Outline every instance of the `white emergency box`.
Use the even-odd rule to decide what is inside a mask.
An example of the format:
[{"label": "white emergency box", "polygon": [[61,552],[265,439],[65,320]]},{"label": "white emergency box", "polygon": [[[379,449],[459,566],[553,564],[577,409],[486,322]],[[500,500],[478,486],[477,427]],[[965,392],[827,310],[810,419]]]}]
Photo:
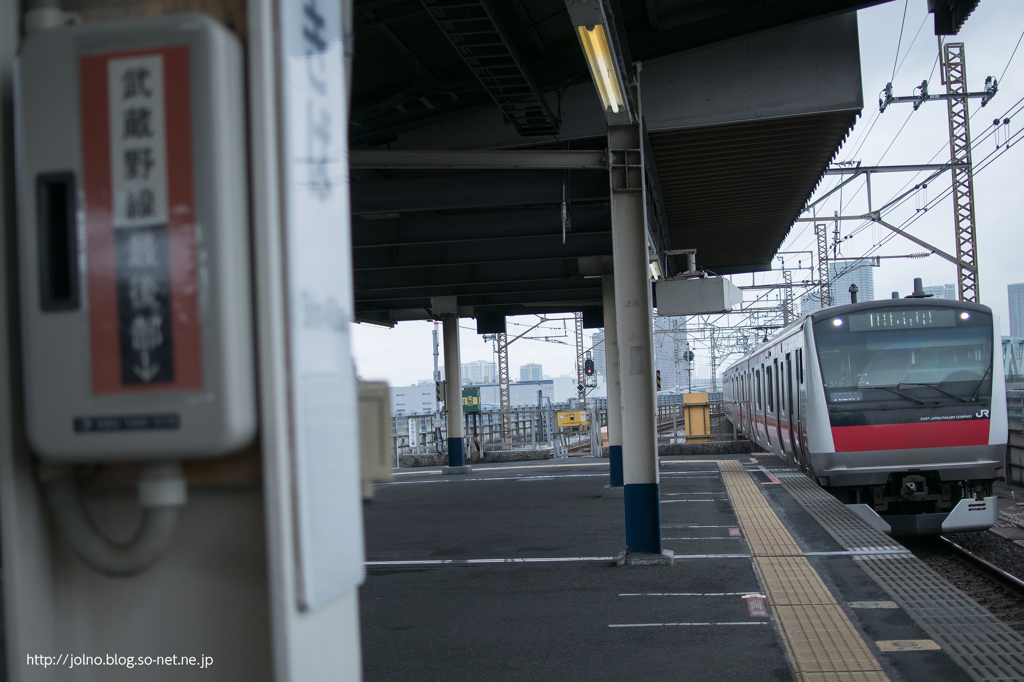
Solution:
[{"label": "white emergency box", "polygon": [[247,445],[256,433],[256,420],[242,50],[235,36],[214,21],[198,14],[82,25],[40,31],[26,38],[16,64],[16,105],[19,262],[23,376],[28,437],[33,450],[46,459],[71,462],[191,458],[221,455]]}]

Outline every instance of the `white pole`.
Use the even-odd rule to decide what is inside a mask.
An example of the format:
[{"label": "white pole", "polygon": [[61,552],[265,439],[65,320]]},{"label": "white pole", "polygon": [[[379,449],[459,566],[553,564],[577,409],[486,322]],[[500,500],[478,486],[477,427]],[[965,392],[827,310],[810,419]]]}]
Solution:
[{"label": "white pole", "polygon": [[[611,196],[615,301],[619,358],[622,412],[623,468],[627,552],[661,553],[655,398],[655,376],[653,364],[653,311],[649,274],[647,234],[644,218],[644,197],[641,180],[642,170],[626,165],[620,173],[611,172]],[[609,148],[613,156],[620,151],[627,162],[641,148],[639,126],[609,126]]]}]

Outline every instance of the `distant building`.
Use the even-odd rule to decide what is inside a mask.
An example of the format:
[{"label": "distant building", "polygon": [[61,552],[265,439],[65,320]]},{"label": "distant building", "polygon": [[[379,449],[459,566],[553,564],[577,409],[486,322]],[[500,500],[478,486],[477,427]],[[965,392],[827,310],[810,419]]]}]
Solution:
[{"label": "distant building", "polygon": [[[858,302],[863,302],[875,300],[874,290],[872,258],[854,261],[829,262],[830,282],[830,288],[832,299],[832,305],[845,305],[851,303],[851,295],[849,291],[851,284],[856,284],[858,289]],[[809,314],[821,308],[819,290],[815,289],[800,298],[800,314]]]},{"label": "distant building", "polygon": [[436,408],[435,397],[435,386],[431,385],[421,385],[389,388],[392,412],[394,416],[433,414]]},{"label": "distant building", "polygon": [[520,382],[535,381],[541,381],[543,377],[542,366],[541,364],[533,363],[520,366]]},{"label": "distant building", "polygon": [[596,373],[600,376],[606,376],[606,345],[604,342],[605,334],[603,329],[591,335],[592,357],[594,361]]},{"label": "distant building", "polygon": [[1010,331],[1010,336],[1015,337],[1024,337],[1024,283],[1008,284],[1009,321]]},{"label": "distant building", "polygon": [[685,354],[687,347],[686,317],[682,316],[664,316],[654,315],[654,340],[655,362],[656,369],[660,371],[663,390],[687,386],[687,372],[688,364],[685,359]]},{"label": "distant building", "polygon": [[484,383],[497,381],[497,372],[496,363],[482,360],[479,360],[461,364],[461,376],[463,385]]},{"label": "distant building", "polygon": [[[556,391],[555,382],[551,380],[523,381],[510,384],[510,406],[515,407],[525,407],[538,405],[538,401],[542,399],[547,403],[559,401],[555,398]],[[473,386],[480,389],[480,399],[482,406],[496,408],[500,406],[499,386],[497,382],[490,382]]]},{"label": "distant building", "polygon": [[957,287],[953,284],[944,284],[942,285],[922,287],[926,294],[931,294],[935,299],[957,300]]}]

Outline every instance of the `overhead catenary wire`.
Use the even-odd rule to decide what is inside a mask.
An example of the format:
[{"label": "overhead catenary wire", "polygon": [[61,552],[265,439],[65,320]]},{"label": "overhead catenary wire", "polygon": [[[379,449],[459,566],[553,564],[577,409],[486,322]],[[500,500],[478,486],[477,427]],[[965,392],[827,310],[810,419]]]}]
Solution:
[{"label": "overhead catenary wire", "polygon": [[905,25],[906,15],[909,3],[909,0],[905,0],[905,3],[898,42],[896,53],[894,58],[893,71],[890,81],[894,80],[897,68],[897,64],[902,40],[902,37]]}]

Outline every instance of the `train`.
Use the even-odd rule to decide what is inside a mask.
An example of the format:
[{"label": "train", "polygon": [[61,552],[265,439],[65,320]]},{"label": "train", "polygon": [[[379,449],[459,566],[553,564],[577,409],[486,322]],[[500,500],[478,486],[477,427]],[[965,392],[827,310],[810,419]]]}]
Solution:
[{"label": "train", "polygon": [[988,529],[998,520],[998,505],[992,487],[1004,468],[1008,429],[1005,391],[998,324],[990,308],[976,303],[916,297],[836,305],[802,316],[729,367],[722,373],[726,419],[764,450],[786,459],[877,529],[894,536],[930,535]]}]

